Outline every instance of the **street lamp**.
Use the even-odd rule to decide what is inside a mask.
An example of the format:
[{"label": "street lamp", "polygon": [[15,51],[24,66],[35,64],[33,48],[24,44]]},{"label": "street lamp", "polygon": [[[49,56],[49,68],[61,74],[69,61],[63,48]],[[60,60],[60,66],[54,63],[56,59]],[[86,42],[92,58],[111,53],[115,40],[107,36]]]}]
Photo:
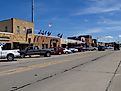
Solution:
[{"label": "street lamp", "polygon": [[32,0],[32,23],[34,23],[34,0]]}]

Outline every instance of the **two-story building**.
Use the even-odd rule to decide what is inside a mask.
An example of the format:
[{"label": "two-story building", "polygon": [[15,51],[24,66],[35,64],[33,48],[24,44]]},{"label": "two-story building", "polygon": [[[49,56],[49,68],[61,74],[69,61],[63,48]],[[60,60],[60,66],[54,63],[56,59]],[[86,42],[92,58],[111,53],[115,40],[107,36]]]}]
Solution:
[{"label": "two-story building", "polygon": [[61,41],[59,37],[47,36],[38,34],[34,34],[34,24],[31,22],[29,22],[22,20],[14,18],[11,18],[11,19],[0,21],[0,44],[5,44],[6,49],[17,49],[15,48],[23,49],[28,46],[31,45],[40,46],[38,47],[44,48],[57,47],[61,46]]},{"label": "two-story building", "polygon": [[93,42],[92,40],[92,36],[90,35],[79,35],[81,36],[68,37],[68,39],[79,40],[83,42],[85,42],[85,46],[91,46]]},{"label": "two-story building", "polygon": [[61,39],[59,37],[49,36],[48,36],[36,34],[34,36],[34,44],[35,46],[39,46],[41,48],[48,48],[57,47],[61,47]]},{"label": "two-story building", "polygon": [[22,20],[14,18],[11,18],[11,19],[0,21],[0,43],[2,44],[6,44],[6,47],[9,48],[22,48],[30,44],[33,44],[34,34],[34,24],[31,22],[29,22]]}]

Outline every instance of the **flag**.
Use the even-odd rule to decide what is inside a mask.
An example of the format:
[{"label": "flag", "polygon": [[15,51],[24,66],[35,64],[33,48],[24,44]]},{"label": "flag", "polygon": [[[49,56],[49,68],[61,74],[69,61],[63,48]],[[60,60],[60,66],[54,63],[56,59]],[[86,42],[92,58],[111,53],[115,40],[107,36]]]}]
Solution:
[{"label": "flag", "polygon": [[45,31],[44,34],[45,36],[47,33],[47,31]]},{"label": "flag", "polygon": [[48,32],[47,35],[50,36],[51,34],[51,32]]},{"label": "flag", "polygon": [[60,33],[58,33],[57,36],[60,37]]},{"label": "flag", "polygon": [[40,34],[41,34],[42,30],[41,30],[37,33]]},{"label": "flag", "polygon": [[41,33],[43,36],[45,32],[44,33],[44,29]]},{"label": "flag", "polygon": [[63,36],[63,34],[61,34],[60,37],[61,39]]}]

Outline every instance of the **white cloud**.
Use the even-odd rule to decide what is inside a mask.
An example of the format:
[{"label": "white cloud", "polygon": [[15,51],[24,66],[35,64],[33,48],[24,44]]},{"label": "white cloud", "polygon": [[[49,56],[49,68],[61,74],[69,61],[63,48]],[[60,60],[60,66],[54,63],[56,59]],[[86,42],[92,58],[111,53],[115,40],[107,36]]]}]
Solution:
[{"label": "white cloud", "polygon": [[[101,33],[103,30],[100,28],[92,28],[88,29],[90,28],[84,28],[82,29],[78,27],[74,29],[75,31],[73,33],[73,37],[75,34],[75,36],[80,35],[84,35],[91,34],[89,35]],[[80,31],[79,32],[79,30],[80,30]]]},{"label": "white cloud", "polygon": [[113,39],[113,37],[111,36],[106,36],[103,38],[108,39]]},{"label": "white cloud", "polygon": [[115,26],[109,26],[104,28],[108,31],[110,30],[110,33],[112,31],[116,32],[117,31],[121,31],[121,26],[117,26],[113,25]]},{"label": "white cloud", "polygon": [[118,20],[106,19],[104,18],[96,23],[100,24],[113,25],[117,26],[120,25],[121,25],[121,21],[120,20],[116,21]]},{"label": "white cloud", "polygon": [[80,15],[93,14],[105,13],[121,10],[117,7],[107,8],[96,7],[92,7],[90,8],[86,8],[88,9],[81,10],[78,12],[73,15]]},{"label": "white cloud", "polygon": [[98,33],[102,31],[101,29],[97,28],[91,28],[93,29],[89,29],[84,33],[90,34],[94,33]]},{"label": "white cloud", "polygon": [[101,19],[96,23],[99,25],[103,26],[104,30],[106,30],[112,32],[121,31],[121,20],[116,20],[103,18]]},{"label": "white cloud", "polygon": [[103,42],[114,42],[115,40],[115,38],[114,37],[109,35],[110,36],[103,36],[98,39],[98,41]]},{"label": "white cloud", "polygon": [[120,11],[121,9],[121,3],[118,3],[121,1],[113,0],[92,0],[94,1],[90,0],[94,3],[91,3],[91,6],[87,6],[86,8],[78,10],[77,12],[72,15],[80,15],[93,14],[107,13],[111,12]]},{"label": "white cloud", "polygon": [[78,32],[75,33],[75,35],[81,35],[79,34],[83,35],[90,34],[94,34],[99,33],[103,31],[101,28],[92,28],[88,29],[90,28],[84,28],[86,29],[81,29],[82,30],[84,31],[79,31],[80,29],[76,29],[74,30]]},{"label": "white cloud", "polygon": [[121,35],[119,35],[119,38],[121,38]]}]

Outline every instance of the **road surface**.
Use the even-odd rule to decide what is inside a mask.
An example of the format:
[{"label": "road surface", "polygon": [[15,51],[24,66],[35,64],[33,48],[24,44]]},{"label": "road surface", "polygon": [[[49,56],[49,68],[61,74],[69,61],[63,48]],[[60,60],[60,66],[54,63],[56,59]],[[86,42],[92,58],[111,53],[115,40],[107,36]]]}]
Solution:
[{"label": "road surface", "polygon": [[18,61],[8,62],[0,62],[0,91],[121,91],[121,86],[120,88],[121,80],[121,75],[120,77],[121,72],[121,68],[120,64],[121,58],[121,51],[106,51],[102,52],[95,51],[91,52],[84,52],[66,55],[64,55],[58,56],[58,55],[48,58],[30,58],[18,59]]}]

